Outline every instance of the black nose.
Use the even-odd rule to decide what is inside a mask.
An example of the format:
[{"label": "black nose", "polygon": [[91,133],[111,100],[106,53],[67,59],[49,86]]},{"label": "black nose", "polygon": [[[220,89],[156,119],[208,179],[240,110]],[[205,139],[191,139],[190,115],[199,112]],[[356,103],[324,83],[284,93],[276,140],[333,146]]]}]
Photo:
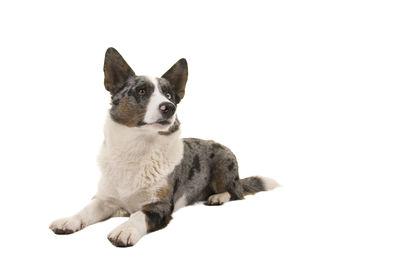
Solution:
[{"label": "black nose", "polygon": [[167,119],[173,116],[174,113],[176,109],[175,105],[171,103],[167,102],[164,102],[159,105],[159,109],[163,117],[163,118]]}]

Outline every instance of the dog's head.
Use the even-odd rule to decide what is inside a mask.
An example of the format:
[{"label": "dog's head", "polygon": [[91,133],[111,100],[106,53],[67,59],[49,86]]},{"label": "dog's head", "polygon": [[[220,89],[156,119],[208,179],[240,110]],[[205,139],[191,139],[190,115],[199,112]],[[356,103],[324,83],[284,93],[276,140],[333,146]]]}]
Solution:
[{"label": "dog's head", "polygon": [[104,66],[104,83],[105,87],[111,94],[111,104],[110,115],[113,120],[118,123],[130,127],[140,127],[158,130],[164,130],[172,126],[175,122],[177,104],[181,101],[184,96],[186,83],[188,75],[188,69],[186,60],[182,58],[178,61],[160,78],[155,78],[147,76],[137,76],[119,53],[113,48],[109,48],[106,52]]}]

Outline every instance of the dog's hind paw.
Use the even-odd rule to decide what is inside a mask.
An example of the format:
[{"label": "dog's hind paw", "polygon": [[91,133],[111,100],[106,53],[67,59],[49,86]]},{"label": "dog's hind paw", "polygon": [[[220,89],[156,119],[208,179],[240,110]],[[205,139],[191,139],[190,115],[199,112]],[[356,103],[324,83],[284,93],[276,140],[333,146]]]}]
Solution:
[{"label": "dog's hind paw", "polygon": [[225,192],[221,193],[212,195],[209,197],[207,203],[206,201],[206,205],[221,205],[229,201],[231,197],[229,193],[228,192]]}]

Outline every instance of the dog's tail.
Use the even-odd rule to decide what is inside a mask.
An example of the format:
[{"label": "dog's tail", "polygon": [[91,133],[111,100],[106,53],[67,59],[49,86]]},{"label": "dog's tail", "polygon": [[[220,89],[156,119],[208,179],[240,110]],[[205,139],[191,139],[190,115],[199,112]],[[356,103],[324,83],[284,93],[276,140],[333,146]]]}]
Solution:
[{"label": "dog's tail", "polygon": [[250,194],[254,194],[261,191],[268,191],[272,190],[277,187],[280,186],[274,179],[265,177],[257,176],[251,176],[253,177],[243,178],[245,179],[240,179],[241,184],[244,190],[244,194],[246,195]]}]

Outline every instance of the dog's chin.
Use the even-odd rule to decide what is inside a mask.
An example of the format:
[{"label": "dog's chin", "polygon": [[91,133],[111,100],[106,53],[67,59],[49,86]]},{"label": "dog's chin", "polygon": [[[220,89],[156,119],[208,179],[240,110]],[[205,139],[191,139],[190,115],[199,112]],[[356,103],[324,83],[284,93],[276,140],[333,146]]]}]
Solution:
[{"label": "dog's chin", "polygon": [[171,120],[170,120],[161,119],[154,122],[150,123],[141,122],[139,126],[144,128],[153,129],[158,131],[162,130],[166,130],[167,129],[172,125],[173,121]]}]

